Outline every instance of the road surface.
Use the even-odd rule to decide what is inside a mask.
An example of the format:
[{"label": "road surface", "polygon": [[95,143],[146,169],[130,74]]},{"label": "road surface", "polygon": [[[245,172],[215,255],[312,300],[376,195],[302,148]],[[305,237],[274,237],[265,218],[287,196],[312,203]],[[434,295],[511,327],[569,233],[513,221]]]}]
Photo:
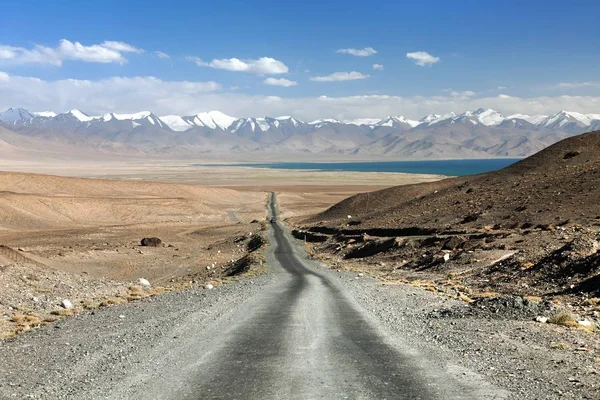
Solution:
[{"label": "road surface", "polygon": [[[387,342],[384,334],[379,332],[344,294],[342,290],[331,282],[327,277],[311,268],[295,248],[280,221],[271,222],[274,254],[272,267],[282,273],[283,277],[275,288],[262,295],[244,319],[222,335],[220,348],[198,366],[198,371],[193,383],[181,390],[173,393],[173,398],[200,399],[208,398],[221,399],[430,399],[470,398],[470,391],[443,374],[436,374],[409,351],[405,354]],[[269,215],[276,218],[275,198],[272,194]]]}]

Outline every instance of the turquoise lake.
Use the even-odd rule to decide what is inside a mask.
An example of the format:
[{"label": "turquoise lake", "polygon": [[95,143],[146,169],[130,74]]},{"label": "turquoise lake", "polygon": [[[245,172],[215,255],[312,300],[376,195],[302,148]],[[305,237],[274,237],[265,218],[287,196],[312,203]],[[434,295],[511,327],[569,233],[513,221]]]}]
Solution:
[{"label": "turquoise lake", "polygon": [[269,163],[237,164],[219,164],[223,166],[239,166],[260,168],[335,171],[376,172],[385,172],[408,173],[430,174],[454,176],[461,176],[478,174],[498,170],[514,163],[521,159],[481,159],[414,161],[359,162],[291,162]]}]

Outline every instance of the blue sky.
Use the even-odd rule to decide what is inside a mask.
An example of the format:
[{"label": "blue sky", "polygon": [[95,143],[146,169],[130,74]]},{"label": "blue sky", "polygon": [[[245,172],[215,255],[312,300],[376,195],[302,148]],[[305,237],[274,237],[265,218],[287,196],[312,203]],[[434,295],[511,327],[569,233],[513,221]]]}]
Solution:
[{"label": "blue sky", "polygon": [[[60,111],[76,107],[92,114],[113,111],[132,112],[147,108],[159,114],[172,113],[185,114],[217,108],[236,116],[290,114],[305,118],[330,117],[342,118],[381,117],[389,113],[419,117],[427,113],[460,112],[476,106],[496,108],[503,112],[549,113],[563,108],[600,114],[600,27],[596,21],[600,11],[600,1],[575,1],[571,4],[555,1],[504,1],[497,4],[483,1],[420,1],[416,2],[314,1],[291,2],[283,1],[118,1],[94,2],[64,1],[58,2],[30,1],[26,10],[17,2],[3,3],[0,30],[0,106],[19,106]],[[371,56],[358,56],[337,51],[341,49],[370,49]],[[408,52],[427,57],[421,66]],[[270,64],[256,67],[255,60],[271,58]],[[169,58],[158,58],[157,51],[167,54]],[[234,66],[234,57],[245,64]]]}]

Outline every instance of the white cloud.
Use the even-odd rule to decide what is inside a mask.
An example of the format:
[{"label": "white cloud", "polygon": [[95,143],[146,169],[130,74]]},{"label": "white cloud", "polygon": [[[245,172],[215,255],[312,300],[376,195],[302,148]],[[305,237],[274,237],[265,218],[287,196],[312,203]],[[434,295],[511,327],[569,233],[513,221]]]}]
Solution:
[{"label": "white cloud", "polygon": [[429,66],[440,61],[440,57],[435,57],[426,52],[420,51],[418,52],[414,52],[408,53],[406,54],[407,58],[411,59],[415,61],[417,65],[421,66],[425,66],[429,65]]},{"label": "white cloud", "polygon": [[372,67],[375,70],[380,70],[378,71],[384,70],[384,66],[380,64],[373,64]]},{"label": "white cloud", "polygon": [[0,72],[0,110],[12,107],[23,107],[32,111],[47,110],[58,112],[79,108],[91,115],[100,115],[107,112],[133,113],[142,110],[150,110],[159,115],[177,114],[182,115],[191,115],[202,110],[217,109],[230,115],[245,116],[270,115],[291,115],[303,120],[313,120],[321,118],[351,119],[364,118],[382,118],[388,115],[404,115],[416,120],[430,113],[444,114],[452,111],[459,112],[481,108],[492,108],[506,115],[518,113],[547,115],[564,109],[584,113],[597,113],[600,108],[600,96],[545,96],[522,98],[503,94],[487,98],[481,94],[462,96],[452,96],[450,92],[441,96],[413,96],[407,97],[383,95],[332,97],[327,96],[311,97],[282,97],[245,94],[231,91],[224,92],[217,82],[166,81],[153,77],[115,77],[93,81],[69,79],[48,81],[36,78],[15,76]]},{"label": "white cloud", "polygon": [[588,82],[563,82],[556,85],[556,88],[565,89],[591,88],[600,88],[600,82],[586,81]]},{"label": "white cloud", "polygon": [[347,54],[362,57],[370,56],[373,55],[377,53],[377,51],[371,47],[365,47],[367,48],[360,49],[348,48],[344,49],[340,49],[335,52],[340,53]]},{"label": "white cloud", "polygon": [[245,72],[260,75],[270,75],[287,73],[289,69],[284,63],[275,59],[268,57],[264,57],[253,60],[242,60],[237,58],[223,59],[214,59],[210,62],[206,62],[197,57],[187,57],[188,61],[193,61],[196,65],[204,67],[211,67],[211,68],[237,72]]},{"label": "white cloud", "polygon": [[159,51],[155,51],[154,54],[156,56],[161,59],[170,59],[170,56],[167,54],[163,52]]},{"label": "white cloud", "polygon": [[370,75],[366,75],[355,71],[350,72],[336,72],[326,76],[310,77],[310,80],[314,81],[323,82],[346,81],[368,79]]},{"label": "white cloud", "polygon": [[139,54],[144,52],[144,50],[135,47],[129,44],[123,42],[111,41],[105,41],[99,46],[106,48],[114,50],[120,52],[130,52],[137,53]]},{"label": "white cloud", "polygon": [[476,93],[472,91],[468,90],[466,91],[461,91],[463,92],[457,91],[452,91],[449,93],[451,97],[458,98],[466,99],[476,96]]},{"label": "white cloud", "polygon": [[264,83],[269,85],[276,86],[289,87],[298,85],[296,81],[292,81],[284,78],[276,79],[278,78],[270,78],[272,77],[265,79]]},{"label": "white cloud", "polygon": [[48,64],[59,66],[66,60],[80,61],[98,63],[117,63],[124,64],[127,60],[122,53],[141,53],[144,51],[124,42],[106,41],[100,44],[85,46],[78,42],[72,42],[63,38],[57,47],[53,48],[36,44],[32,49],[27,49],[22,47],[4,46],[0,46],[0,62],[19,64],[35,63]]}]

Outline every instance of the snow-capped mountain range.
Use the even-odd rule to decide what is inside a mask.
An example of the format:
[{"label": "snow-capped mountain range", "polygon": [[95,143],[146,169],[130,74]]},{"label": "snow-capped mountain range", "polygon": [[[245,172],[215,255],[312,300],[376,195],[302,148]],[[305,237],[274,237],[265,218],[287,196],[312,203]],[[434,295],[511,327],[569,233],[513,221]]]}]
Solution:
[{"label": "snow-capped mountain range", "polygon": [[416,121],[402,116],[391,116],[381,119],[369,118],[343,121],[328,119],[305,122],[291,116],[235,118],[215,110],[187,116],[170,115],[158,116],[149,111],[127,114],[111,113],[99,116],[91,116],[77,109],[58,114],[51,111],[33,112],[20,108],[11,108],[0,113],[0,125],[14,133],[73,145],[100,148],[105,151],[134,152],[151,155],[192,157],[210,154],[263,154],[311,154],[321,156],[342,156],[368,158],[478,158],[500,156],[526,156],[568,136],[600,128],[600,114],[583,114],[575,112],[561,111],[551,116],[518,114],[506,116],[489,108],[442,115],[430,114]]}]

